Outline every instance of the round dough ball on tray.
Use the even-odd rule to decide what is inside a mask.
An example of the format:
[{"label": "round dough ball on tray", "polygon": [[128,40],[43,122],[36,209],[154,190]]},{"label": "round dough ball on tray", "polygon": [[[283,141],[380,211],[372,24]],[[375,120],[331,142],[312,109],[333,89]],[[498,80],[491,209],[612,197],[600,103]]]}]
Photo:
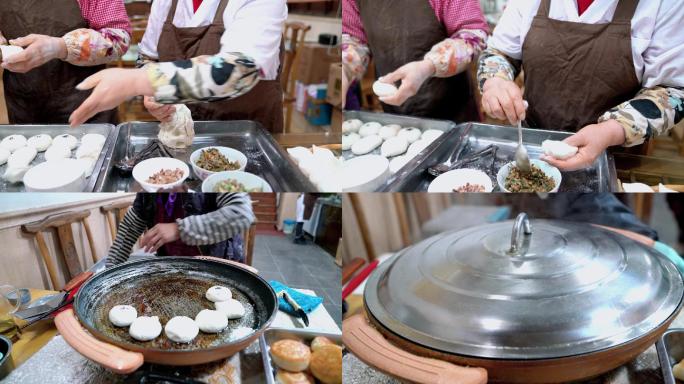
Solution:
[{"label": "round dough ball on tray", "polygon": [[27,140],[24,135],[14,134],[1,139],[0,146],[1,147],[5,148],[11,152],[13,152],[27,145]]},{"label": "round dough ball on tray", "polygon": [[52,143],[52,139],[50,135],[44,134],[39,134],[29,138],[27,141],[27,146],[35,148],[38,152],[42,152],[46,150]]},{"label": "round dough ball on tray", "polygon": [[421,138],[422,132],[417,128],[412,127],[408,127],[400,130],[397,135],[398,137],[402,137],[406,138],[409,143],[410,144],[415,143],[413,142],[417,141]]},{"label": "round dough ball on tray", "polygon": [[130,326],[137,317],[137,310],[133,307],[129,305],[116,305],[110,309],[108,315],[110,322],[114,325],[118,327],[125,327]]},{"label": "round dough ball on tray", "polygon": [[345,133],[358,132],[363,123],[361,120],[355,119],[350,119],[352,120],[347,120],[343,122],[342,127],[342,132]]},{"label": "round dough ball on tray", "polygon": [[353,133],[346,133],[342,135],[342,150],[345,151],[351,149],[352,145],[362,138],[360,136],[358,133],[351,132]]},{"label": "round dough ball on tray", "polygon": [[195,322],[198,326],[201,331],[207,333],[218,333],[224,330],[228,325],[228,318],[223,312],[216,310],[204,309],[197,314],[195,318]]},{"label": "round dough ball on tray", "polygon": [[168,321],[164,328],[165,335],[171,340],[178,343],[188,343],[195,339],[199,332],[200,328],[194,320],[185,316],[176,316]]},{"label": "round dough ball on tray", "polygon": [[75,149],[78,144],[78,140],[75,136],[68,134],[57,135],[53,140],[53,145],[60,143],[64,144],[71,150]]},{"label": "round dough ball on tray", "polygon": [[71,156],[71,150],[67,144],[63,141],[59,142],[53,141],[52,145],[47,149],[45,153],[45,157],[46,161],[53,161],[72,157]]},{"label": "round dough ball on tray", "polygon": [[4,147],[0,147],[0,165],[2,165],[6,163],[11,154],[11,153],[8,149]]},{"label": "round dough ball on tray", "polygon": [[363,155],[367,154],[371,152],[381,145],[383,141],[378,135],[373,135],[364,137],[355,142],[351,147],[352,153],[356,155]]},{"label": "round dough ball on tray", "polygon": [[157,316],[153,316],[149,317],[145,316],[142,316],[135,319],[131,324],[129,328],[129,333],[131,337],[139,341],[148,341],[153,340],[161,334],[162,330],[162,326]]},{"label": "round dough ball on tray", "polygon": [[380,123],[376,122],[370,122],[363,124],[360,128],[358,133],[361,137],[365,137],[369,136],[376,135],[378,134],[382,126]]},{"label": "round dough ball on tray", "polygon": [[232,293],[229,288],[222,286],[211,286],[206,292],[205,297],[209,300],[213,302],[218,302],[230,300],[232,297]]},{"label": "round dough ball on tray", "polygon": [[382,139],[386,140],[392,137],[395,137],[401,129],[401,126],[397,124],[391,124],[384,126],[380,129],[379,134],[379,135]]}]

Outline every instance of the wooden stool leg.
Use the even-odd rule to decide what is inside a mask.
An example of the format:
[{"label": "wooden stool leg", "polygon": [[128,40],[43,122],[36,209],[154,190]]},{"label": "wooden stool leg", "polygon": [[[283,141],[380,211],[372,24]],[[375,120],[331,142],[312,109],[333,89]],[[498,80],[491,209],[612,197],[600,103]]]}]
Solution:
[{"label": "wooden stool leg", "polygon": [[90,227],[86,219],[85,218],[81,220],[85,230],[88,242],[90,247],[93,263],[97,263],[98,259],[96,253],[96,251],[94,241]]},{"label": "wooden stool leg", "polygon": [[56,269],[52,261],[44,238],[42,232],[36,232],[35,235],[39,248],[39,250],[47,268],[52,284],[52,288],[58,288]]}]

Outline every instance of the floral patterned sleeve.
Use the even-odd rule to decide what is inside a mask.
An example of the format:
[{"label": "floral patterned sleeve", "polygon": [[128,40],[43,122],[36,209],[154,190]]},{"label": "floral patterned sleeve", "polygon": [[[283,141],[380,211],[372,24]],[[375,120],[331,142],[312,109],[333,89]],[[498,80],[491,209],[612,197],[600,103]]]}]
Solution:
[{"label": "floral patterned sleeve", "polygon": [[84,28],[71,31],[63,36],[67,49],[67,56],[66,61],[72,64],[81,66],[105,64],[118,59],[127,52],[130,42],[130,36],[129,32],[123,29],[113,28],[105,28],[97,30]]},{"label": "floral patterned sleeve", "polygon": [[243,95],[254,87],[262,76],[260,69],[252,58],[240,53],[231,52],[214,55],[205,55],[186,60],[181,60],[172,62],[150,63],[145,66],[150,81],[155,91],[155,102],[167,104],[183,103],[194,101],[208,101],[233,98]]},{"label": "floral patterned sleeve", "polygon": [[429,60],[434,64],[436,71],[434,77],[450,77],[460,73],[467,69],[468,65],[479,55],[482,50],[486,48],[487,32],[483,30],[475,29],[470,30],[464,29],[432,47],[432,49],[425,55],[425,59]]},{"label": "floral patterned sleeve", "polygon": [[493,48],[486,48],[479,57],[477,77],[479,86],[481,93],[485,81],[493,77],[499,77],[508,80],[514,81],[520,71],[521,65],[521,60],[516,60]]},{"label": "floral patterned sleeve", "polygon": [[361,80],[367,70],[370,59],[370,51],[367,44],[362,43],[359,38],[346,34],[342,34],[342,57],[343,69],[349,80]]},{"label": "floral patterned sleeve", "polygon": [[666,133],[684,118],[684,88],[659,87],[641,89],[636,97],[613,108],[599,118],[599,122],[614,119],[622,125],[625,131],[625,146],[629,147],[641,144],[648,138]]}]

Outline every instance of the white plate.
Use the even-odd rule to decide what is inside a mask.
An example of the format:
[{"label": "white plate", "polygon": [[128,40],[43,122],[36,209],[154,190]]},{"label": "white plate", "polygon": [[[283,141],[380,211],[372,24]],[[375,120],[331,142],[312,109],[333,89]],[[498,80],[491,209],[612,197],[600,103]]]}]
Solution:
[{"label": "white plate", "polygon": [[213,171],[206,170],[196,165],[196,162],[199,158],[203,150],[207,150],[213,148],[217,149],[218,151],[230,161],[238,161],[241,167],[236,171],[244,171],[247,165],[248,159],[243,153],[230,147],[216,146],[209,146],[207,147],[201,148],[193,152],[190,157],[190,162],[194,171],[198,178],[204,180],[213,174],[218,173]]},{"label": "white plate", "polygon": [[53,161],[40,163],[27,171],[23,178],[24,185],[27,192],[82,192],[85,185],[85,169],[79,161],[75,159],[62,159]]},{"label": "white plate", "polygon": [[209,193],[214,193],[214,187],[218,182],[230,179],[234,179],[245,186],[248,189],[261,188],[263,192],[272,192],[272,188],[265,180],[258,176],[253,174],[241,171],[225,171],[221,172],[215,173],[208,177],[202,184],[202,192]]},{"label": "white plate", "polygon": [[451,193],[470,182],[471,185],[476,184],[484,186],[485,190],[484,192],[492,192],[493,188],[493,184],[492,181],[487,174],[479,170],[462,168],[450,171],[442,174],[433,180],[428,187],[428,192],[435,193]]},{"label": "white plate", "polygon": [[[133,169],[132,173],[134,178],[142,187],[146,192],[156,192],[161,189],[171,189],[180,185],[188,178],[190,172],[188,165],[184,162],[175,158],[163,157],[158,157],[145,160],[137,164]],[[177,168],[181,169],[183,172],[183,176],[178,180],[172,183],[164,184],[153,184],[146,181],[149,177],[163,169],[173,170]]]},{"label": "white plate", "polygon": [[[537,159],[530,159],[530,163],[541,169],[546,175],[552,177],[555,182],[555,187],[551,192],[557,192],[562,181],[561,172],[555,167],[551,165],[544,161]],[[497,174],[497,182],[499,187],[501,191],[506,192],[510,192],[504,188],[505,180],[509,173],[511,168],[515,166],[515,161],[506,164],[500,168]]]}]

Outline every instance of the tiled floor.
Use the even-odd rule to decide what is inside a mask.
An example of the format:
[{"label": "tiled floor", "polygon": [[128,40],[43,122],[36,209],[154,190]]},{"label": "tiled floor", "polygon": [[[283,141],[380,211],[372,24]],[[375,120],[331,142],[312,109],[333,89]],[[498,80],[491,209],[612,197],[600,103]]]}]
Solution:
[{"label": "tiled floor", "polygon": [[323,305],[341,328],[341,270],[334,262],[334,258],[316,245],[310,242],[306,245],[299,245],[292,243],[291,237],[262,235],[257,235],[254,249],[253,266],[258,269],[261,276],[267,280],[278,280],[293,288],[304,288],[314,290],[319,296],[324,298]]}]

